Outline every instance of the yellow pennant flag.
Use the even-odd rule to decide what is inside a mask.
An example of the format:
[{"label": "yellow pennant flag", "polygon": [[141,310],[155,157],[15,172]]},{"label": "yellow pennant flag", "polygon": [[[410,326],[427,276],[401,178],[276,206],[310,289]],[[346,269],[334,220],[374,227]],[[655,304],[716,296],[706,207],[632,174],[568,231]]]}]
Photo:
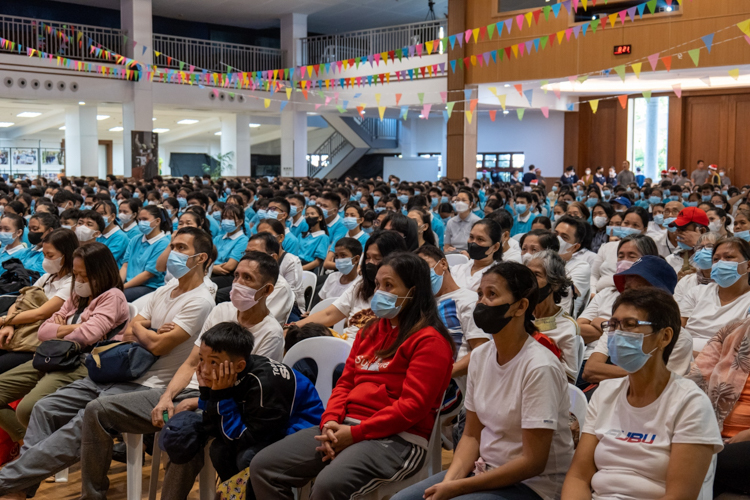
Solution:
[{"label": "yellow pennant flag", "polygon": [[381,55],[381,60],[384,61],[384,62],[387,67],[388,59],[388,53],[386,52],[382,52]]},{"label": "yellow pennant flag", "polygon": [[640,76],[642,65],[642,63],[640,62],[638,63],[632,64],[631,67],[633,70],[637,78],[641,77]]},{"label": "yellow pennant flag", "polygon": [[593,113],[596,114],[596,113],[598,109],[599,100],[597,99],[598,100],[593,100],[589,101],[589,103]]},{"label": "yellow pennant flag", "polygon": [[308,67],[307,65],[307,69],[308,77],[310,78],[312,77],[313,69],[314,69],[313,66],[309,65]]},{"label": "yellow pennant flag", "polygon": [[377,106],[379,106],[381,98],[381,94],[377,93],[379,94],[375,94],[376,103],[379,105]]},{"label": "yellow pennant flag", "polygon": [[288,101],[290,99],[293,88],[289,87],[285,89]]},{"label": "yellow pennant flag", "polygon": [[558,44],[559,46],[562,42],[562,40],[565,35],[565,31],[564,30],[562,31],[558,31],[557,34]]},{"label": "yellow pennant flag", "polygon": [[504,93],[503,95],[498,95],[497,97],[501,105],[503,110],[505,111],[506,107],[506,101],[507,97]]},{"label": "yellow pennant flag", "polygon": [[511,47],[514,54],[515,58],[518,58],[519,48],[518,50],[518,45],[514,45]]},{"label": "yellow pennant flag", "polygon": [[476,28],[472,30],[473,37],[474,39],[474,43],[477,43],[478,39],[479,32],[479,28]]},{"label": "yellow pennant flag", "polygon": [[383,121],[384,117],[384,113],[386,109],[386,107],[378,107],[380,121]]},{"label": "yellow pennant flag", "polygon": [[428,41],[426,42],[425,43],[425,48],[427,49],[427,53],[430,54],[432,53],[434,42],[432,41]]},{"label": "yellow pennant flag", "polygon": [[612,28],[613,27],[614,27],[617,21],[618,17],[617,15],[613,14],[609,16],[609,20]]},{"label": "yellow pennant flag", "polygon": [[432,67],[433,66],[427,66],[428,74],[429,77],[431,77],[433,76]]},{"label": "yellow pennant flag", "polygon": [[729,75],[735,80],[738,80],[739,74],[739,68],[736,68],[728,71]]},{"label": "yellow pennant flag", "polygon": [[471,124],[472,119],[473,115],[473,112],[469,111],[467,111],[466,110],[465,115],[469,124]]},{"label": "yellow pennant flag", "polygon": [[264,99],[264,107],[267,108],[270,106],[271,100],[269,99]]},{"label": "yellow pennant flag", "polygon": [[532,21],[533,17],[533,13],[531,12],[527,12],[524,17],[525,17],[529,27],[531,26]]},{"label": "yellow pennant flag", "polygon": [[587,9],[587,2],[588,4],[587,0],[583,0],[581,1],[584,11],[588,10]]},{"label": "yellow pennant flag", "polygon": [[497,95],[497,91],[496,87],[488,87],[488,89],[493,95]]},{"label": "yellow pennant flag", "polygon": [[348,60],[346,59],[344,59],[343,62],[343,66],[345,70],[347,70],[349,66]]},{"label": "yellow pennant flag", "polygon": [[471,58],[471,62],[472,66],[476,66],[477,62],[477,58],[476,55],[472,55]]},{"label": "yellow pennant flag", "polygon": [[744,33],[748,36],[750,36],[750,19],[748,19],[744,21],[737,24],[737,27]]}]

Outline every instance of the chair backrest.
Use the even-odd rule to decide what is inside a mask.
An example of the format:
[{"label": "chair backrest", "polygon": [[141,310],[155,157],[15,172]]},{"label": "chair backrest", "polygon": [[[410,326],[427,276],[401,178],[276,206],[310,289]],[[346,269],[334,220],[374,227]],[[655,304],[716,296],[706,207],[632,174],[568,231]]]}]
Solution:
[{"label": "chair backrest", "polygon": [[129,315],[129,320],[131,321],[137,316],[138,312],[137,308],[136,307],[133,303],[128,303]]},{"label": "chair backrest", "polygon": [[314,306],[310,312],[310,314],[313,314],[322,311],[335,302],[336,298],[330,298],[323,300],[318,303]]},{"label": "chair backrest", "polygon": [[576,416],[579,424],[579,436],[582,431],[587,411],[587,399],[581,389],[572,384],[568,384],[570,403],[570,413]]},{"label": "chair backrest", "polygon": [[290,367],[302,359],[309,358],[315,361],[318,371],[315,387],[325,407],[333,389],[333,372],[339,364],[345,363],[352,346],[347,342],[341,339],[333,337],[315,337],[300,341],[287,352],[283,359],[283,363]]},{"label": "chair backrest", "polygon": [[581,368],[583,364],[586,346],[585,342],[582,336],[576,336],[577,350],[578,359],[577,357],[578,366],[578,373],[580,377]]},{"label": "chair backrest", "polygon": [[459,265],[467,263],[469,260],[465,255],[459,254],[450,254],[446,255],[446,259],[450,267]]},{"label": "chair backrest", "polygon": [[302,281],[303,289],[303,294],[305,299],[305,303],[306,309],[309,309],[312,299],[314,295],[315,289],[317,282],[317,278],[315,274],[309,271],[303,271]]}]

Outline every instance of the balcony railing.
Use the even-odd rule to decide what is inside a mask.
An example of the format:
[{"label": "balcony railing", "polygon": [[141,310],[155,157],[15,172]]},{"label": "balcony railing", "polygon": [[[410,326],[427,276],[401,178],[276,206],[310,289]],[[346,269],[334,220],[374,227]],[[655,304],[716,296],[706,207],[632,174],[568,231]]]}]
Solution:
[{"label": "balcony railing", "polygon": [[[158,34],[154,34],[153,49],[163,55],[153,58],[156,66],[178,70],[180,61],[198,68],[218,72],[227,72],[229,67],[234,71],[246,72],[276,69],[283,67],[283,51],[278,49],[243,45]],[[173,58],[169,64],[167,56]]]},{"label": "balcony railing", "polygon": [[330,35],[315,36],[301,39],[301,49],[302,65],[309,65],[327,63],[394,50],[447,36],[447,20],[441,20],[402,25]]},{"label": "balcony railing", "polygon": [[354,117],[354,122],[358,124],[369,135],[372,140],[383,139],[391,140],[398,139],[399,123],[399,119],[388,119],[380,120],[377,118],[363,118],[358,117]]},{"label": "balcony railing", "polygon": [[[102,27],[10,16],[0,15],[0,36],[12,42],[22,44],[24,48],[23,55],[26,55],[25,48],[30,48],[71,59],[90,61],[102,61],[101,57],[92,56],[89,51],[89,39],[111,51],[122,54],[124,30]],[[78,42],[78,32],[82,33],[82,47]],[[0,48],[0,52],[10,52],[10,49]]]},{"label": "balcony railing", "polygon": [[335,161],[339,158],[335,158],[350,144],[343,135],[336,131],[320,145],[312,155],[308,155],[308,176],[313,177],[322,170],[329,166],[331,161]]}]

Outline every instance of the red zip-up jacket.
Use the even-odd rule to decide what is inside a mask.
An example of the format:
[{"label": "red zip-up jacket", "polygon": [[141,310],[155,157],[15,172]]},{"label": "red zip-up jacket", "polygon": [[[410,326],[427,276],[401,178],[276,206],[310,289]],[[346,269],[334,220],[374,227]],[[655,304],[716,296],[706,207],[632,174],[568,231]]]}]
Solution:
[{"label": "red zip-up jacket", "polygon": [[360,420],[360,424],[351,427],[354,442],[382,438],[402,433],[413,435],[424,440],[410,440],[426,443],[430,437],[436,414],[441,405],[443,394],[449,383],[453,364],[453,355],[449,342],[432,327],[425,328],[411,335],[398,349],[391,359],[383,360],[376,357],[374,353],[391,345],[398,335],[398,329],[393,327],[388,319],[382,319],[357,335],[343,372],[333,391],[321,420],[321,425],[329,421],[343,422],[345,417]]}]

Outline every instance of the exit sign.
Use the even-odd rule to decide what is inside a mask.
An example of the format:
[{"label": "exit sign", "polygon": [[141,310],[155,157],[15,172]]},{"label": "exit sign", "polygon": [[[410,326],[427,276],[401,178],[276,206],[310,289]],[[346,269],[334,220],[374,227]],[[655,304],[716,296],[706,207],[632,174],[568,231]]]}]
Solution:
[{"label": "exit sign", "polygon": [[616,55],[627,55],[631,54],[631,45],[617,45],[615,46],[614,47],[613,54]]}]

